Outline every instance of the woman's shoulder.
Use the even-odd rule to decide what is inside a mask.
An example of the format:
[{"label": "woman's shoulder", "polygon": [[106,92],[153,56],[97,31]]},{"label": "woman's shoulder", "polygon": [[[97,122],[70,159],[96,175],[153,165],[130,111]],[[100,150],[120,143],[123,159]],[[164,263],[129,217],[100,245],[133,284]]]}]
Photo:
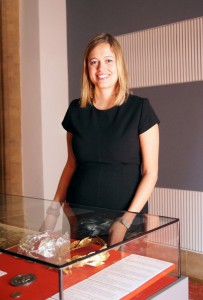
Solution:
[{"label": "woman's shoulder", "polygon": [[149,102],[147,98],[141,97],[137,95],[131,94],[129,94],[127,101],[128,104],[129,102],[129,105],[134,106],[142,106],[146,103]]},{"label": "woman's shoulder", "polygon": [[146,98],[133,94],[129,94],[128,99],[132,100],[130,101],[135,101],[142,102],[146,100]]},{"label": "woman's shoulder", "polygon": [[72,132],[72,122],[75,118],[75,117],[77,114],[77,112],[80,107],[80,99],[75,99],[73,100],[72,100],[68,106],[66,113],[62,122],[62,126],[68,131]]},{"label": "woman's shoulder", "polygon": [[81,110],[80,99],[79,97],[78,99],[74,99],[70,102],[67,110],[69,114],[75,113],[74,114],[80,111]]},{"label": "woman's shoulder", "polygon": [[80,98],[76,98],[78,99],[74,99],[70,102],[69,107],[72,108],[79,108],[80,106]]}]

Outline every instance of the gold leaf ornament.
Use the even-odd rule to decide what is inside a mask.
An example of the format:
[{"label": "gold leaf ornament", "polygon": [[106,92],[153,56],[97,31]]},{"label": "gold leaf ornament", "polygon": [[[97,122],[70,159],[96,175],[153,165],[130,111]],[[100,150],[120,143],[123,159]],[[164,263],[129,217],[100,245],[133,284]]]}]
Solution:
[{"label": "gold leaf ornament", "polygon": [[[71,268],[74,267],[74,268],[83,267],[84,265],[88,265],[96,267],[99,266],[103,265],[110,255],[108,251],[104,252],[101,252],[96,255],[77,262],[72,265],[65,268],[62,270],[67,274],[71,274]],[[70,247],[70,251],[89,246],[93,244],[98,244],[102,247],[98,250],[102,250],[107,248],[107,246],[104,240],[98,237],[92,238],[87,237],[81,240],[77,240],[71,243]],[[86,255],[84,255],[75,255],[65,261],[70,262],[81,258],[86,257]],[[96,252],[91,252],[87,254],[88,255],[95,253]]]}]

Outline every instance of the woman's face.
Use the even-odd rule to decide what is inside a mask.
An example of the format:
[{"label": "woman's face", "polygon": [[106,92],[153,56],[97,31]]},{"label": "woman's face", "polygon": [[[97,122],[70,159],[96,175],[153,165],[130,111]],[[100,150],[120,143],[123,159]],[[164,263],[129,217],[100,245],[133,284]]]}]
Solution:
[{"label": "woman's face", "polygon": [[95,88],[99,90],[104,89],[112,89],[112,91],[116,89],[116,85],[118,80],[118,74],[115,54],[114,53],[111,49],[110,45],[107,43],[102,43],[98,45],[90,52],[90,54],[88,58],[88,66],[89,76],[92,83],[94,84]]}]

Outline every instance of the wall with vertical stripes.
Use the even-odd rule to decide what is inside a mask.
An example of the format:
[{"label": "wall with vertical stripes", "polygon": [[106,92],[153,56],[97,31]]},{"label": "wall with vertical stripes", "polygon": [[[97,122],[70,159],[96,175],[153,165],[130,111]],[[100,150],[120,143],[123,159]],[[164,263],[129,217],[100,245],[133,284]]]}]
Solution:
[{"label": "wall with vertical stripes", "polygon": [[203,224],[202,220],[203,212],[203,193],[201,192],[181,190],[160,188],[155,188],[154,193],[153,193],[149,202],[149,207],[150,213],[155,214],[178,218],[180,219],[181,236],[180,239],[182,249],[188,249],[197,252],[203,252]]},{"label": "wall with vertical stripes", "polygon": [[197,81],[203,80],[203,17],[202,17],[192,19],[167,25],[161,26],[140,31],[126,34],[117,37],[123,49],[129,74],[130,84],[130,88],[154,86],[170,84]]}]

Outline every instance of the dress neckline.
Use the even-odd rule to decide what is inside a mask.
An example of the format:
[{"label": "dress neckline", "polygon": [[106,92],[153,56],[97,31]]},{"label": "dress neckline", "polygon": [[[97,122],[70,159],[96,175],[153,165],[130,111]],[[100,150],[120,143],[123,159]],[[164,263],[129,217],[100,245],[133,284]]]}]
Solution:
[{"label": "dress neckline", "polygon": [[130,95],[129,95],[125,102],[120,105],[115,105],[109,108],[105,109],[100,109],[96,107],[92,102],[92,105],[93,109],[99,112],[109,112],[121,107],[122,107],[126,104],[128,100]]},{"label": "dress neckline", "polygon": [[105,109],[101,109],[97,108],[93,103],[92,105],[94,109],[95,110],[100,112],[104,112],[111,111],[120,106],[116,105],[115,105],[109,108]]}]

